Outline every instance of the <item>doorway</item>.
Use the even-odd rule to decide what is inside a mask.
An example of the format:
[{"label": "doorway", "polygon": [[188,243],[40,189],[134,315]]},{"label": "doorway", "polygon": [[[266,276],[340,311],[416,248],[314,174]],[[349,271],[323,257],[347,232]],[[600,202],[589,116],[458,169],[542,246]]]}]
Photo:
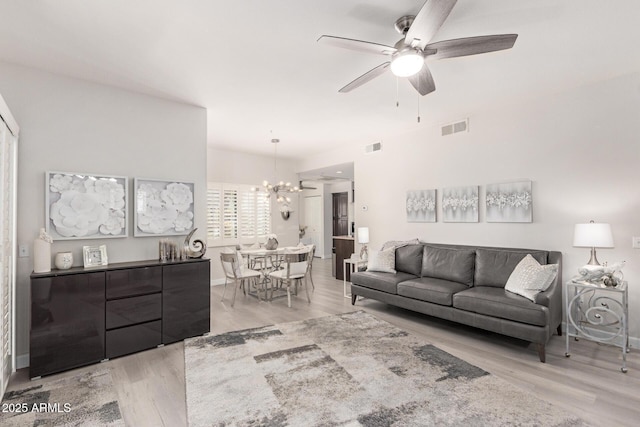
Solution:
[{"label": "doorway", "polygon": [[345,236],[349,235],[348,206],[348,192],[342,192],[338,193],[332,193],[332,212],[333,236]]},{"label": "doorway", "polygon": [[324,252],[323,225],[323,217],[322,196],[308,196],[304,198],[304,223],[307,227],[305,231],[305,243],[314,244],[316,248],[316,256],[322,256]]}]

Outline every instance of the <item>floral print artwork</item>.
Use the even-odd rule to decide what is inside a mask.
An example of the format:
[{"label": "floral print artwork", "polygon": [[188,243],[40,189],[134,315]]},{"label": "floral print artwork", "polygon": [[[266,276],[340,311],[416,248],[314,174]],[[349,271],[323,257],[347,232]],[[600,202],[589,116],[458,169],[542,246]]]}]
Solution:
[{"label": "floral print artwork", "polygon": [[407,222],[436,222],[436,189],[431,190],[421,190],[407,191],[406,203]]},{"label": "floral print artwork", "polygon": [[127,178],[57,172],[47,172],[48,199],[47,203],[48,231],[54,240],[77,239],[87,239],[111,237],[127,237]]},{"label": "floral print artwork", "polygon": [[532,204],[531,181],[523,181],[521,182],[494,184],[488,184],[486,190],[486,218],[487,222],[532,222]]},{"label": "floral print artwork", "polygon": [[478,186],[469,186],[465,187],[443,188],[442,202],[443,218],[444,222],[479,222],[478,209]]},{"label": "floral print artwork", "polygon": [[136,224],[134,236],[159,235],[179,235],[186,234],[194,227],[194,212],[193,205],[194,197],[193,183],[185,183],[164,181],[136,179],[135,214]]}]

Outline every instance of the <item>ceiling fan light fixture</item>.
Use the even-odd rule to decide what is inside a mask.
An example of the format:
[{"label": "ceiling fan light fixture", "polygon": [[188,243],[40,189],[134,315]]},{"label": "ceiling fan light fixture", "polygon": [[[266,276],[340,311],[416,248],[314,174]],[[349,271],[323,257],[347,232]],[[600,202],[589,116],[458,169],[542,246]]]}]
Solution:
[{"label": "ceiling fan light fixture", "polygon": [[414,48],[408,48],[397,53],[393,58],[390,67],[393,74],[399,77],[408,77],[414,75],[420,71],[424,64],[424,57],[420,51]]}]

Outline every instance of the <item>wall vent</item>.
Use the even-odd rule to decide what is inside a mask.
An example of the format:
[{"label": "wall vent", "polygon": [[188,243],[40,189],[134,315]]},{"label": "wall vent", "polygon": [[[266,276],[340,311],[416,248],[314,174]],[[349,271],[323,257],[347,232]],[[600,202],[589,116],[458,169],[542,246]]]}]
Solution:
[{"label": "wall vent", "polygon": [[365,149],[365,153],[367,153],[367,154],[379,151],[383,150],[382,149],[382,144],[381,142],[377,142],[366,146]]},{"label": "wall vent", "polygon": [[469,118],[453,123],[442,126],[441,131],[441,135],[444,136],[450,135],[455,133],[464,132],[469,132],[468,119]]}]

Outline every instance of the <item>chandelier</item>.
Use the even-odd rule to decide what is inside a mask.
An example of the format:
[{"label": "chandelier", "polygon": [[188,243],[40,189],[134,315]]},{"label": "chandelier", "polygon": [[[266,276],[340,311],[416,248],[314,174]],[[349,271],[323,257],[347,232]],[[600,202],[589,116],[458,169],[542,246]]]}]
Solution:
[{"label": "chandelier", "polygon": [[[295,193],[303,191],[297,186],[292,186],[290,182],[279,181],[279,182],[273,184],[266,180],[263,183],[263,188],[266,193],[275,195],[277,202],[284,204],[288,211],[288,205],[291,201],[290,197],[285,194],[290,193]],[[274,144],[274,176],[277,176],[277,144],[281,141],[276,138],[272,138],[270,142]],[[258,188],[254,188],[255,191],[259,190]]]}]

